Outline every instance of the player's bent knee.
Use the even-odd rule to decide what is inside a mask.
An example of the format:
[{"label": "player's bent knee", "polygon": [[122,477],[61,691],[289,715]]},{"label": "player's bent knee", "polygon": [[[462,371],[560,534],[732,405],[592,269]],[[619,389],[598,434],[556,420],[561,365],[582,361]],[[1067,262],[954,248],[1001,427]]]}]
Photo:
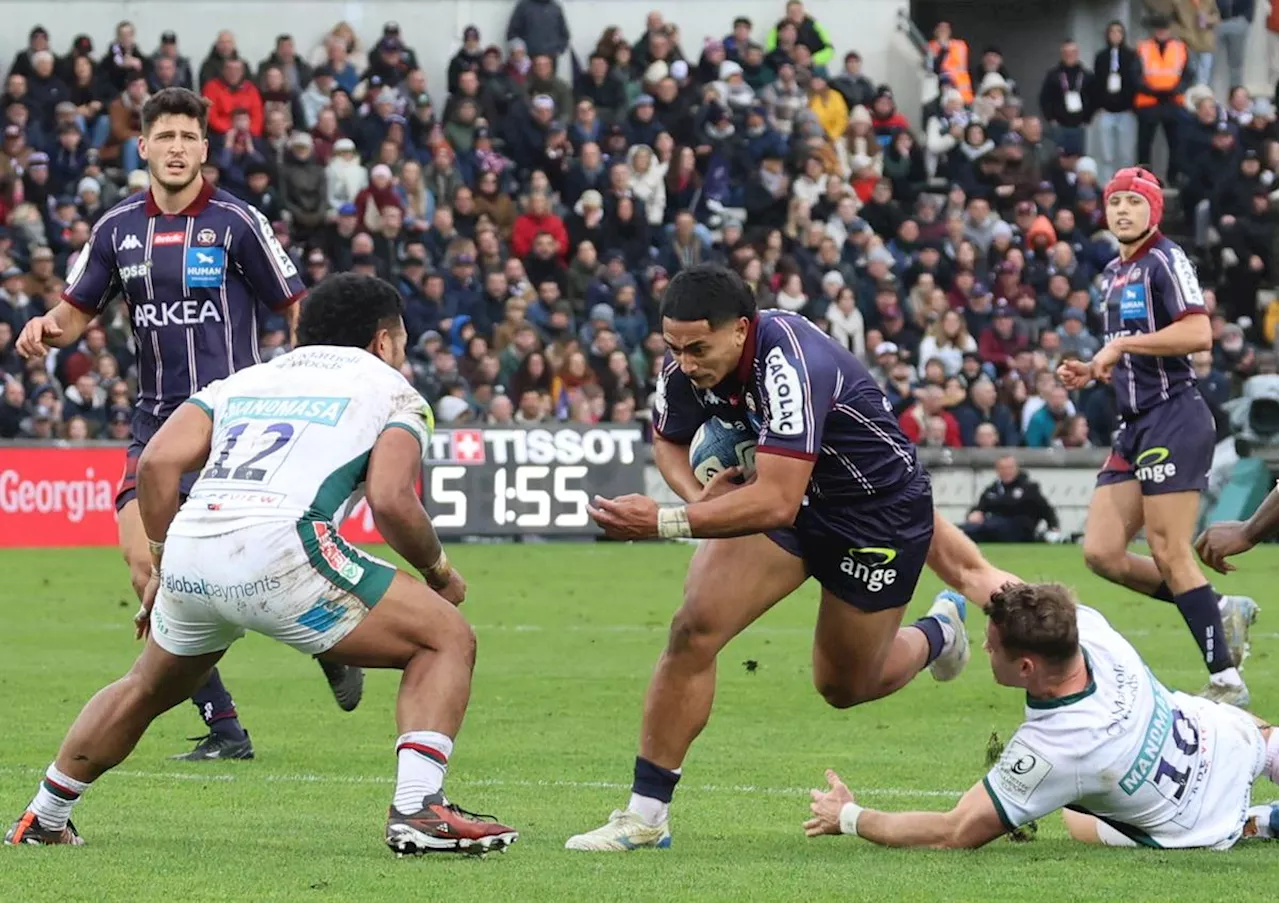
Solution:
[{"label": "player's bent knee", "polygon": [[673,617],[669,630],[666,652],[669,656],[712,660],[723,645],[723,640],[718,630],[692,606],[687,603]]},{"label": "player's bent knee", "polygon": [[872,700],[875,696],[869,692],[865,692],[858,687],[836,682],[817,683],[817,689],[829,706],[838,709],[847,709]]},{"label": "player's bent knee", "polygon": [[1096,539],[1092,541],[1086,535],[1083,551],[1085,562],[1090,571],[1099,576],[1115,580],[1123,575],[1127,560],[1127,550],[1123,544],[1117,547],[1114,543]]}]

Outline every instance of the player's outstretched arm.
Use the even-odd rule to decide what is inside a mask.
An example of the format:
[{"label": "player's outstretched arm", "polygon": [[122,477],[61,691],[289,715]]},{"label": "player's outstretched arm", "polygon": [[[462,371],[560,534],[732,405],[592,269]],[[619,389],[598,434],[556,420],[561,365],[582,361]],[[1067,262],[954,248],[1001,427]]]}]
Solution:
[{"label": "player's outstretched arm", "polygon": [[927,559],[928,567],[948,585],[985,610],[993,594],[1009,583],[1019,584],[1023,582],[1019,577],[999,569],[988,562],[974,542],[935,510],[934,517],[934,532]]},{"label": "player's outstretched arm", "polygon": [[427,583],[455,605],[462,603],[465,587],[451,566],[415,487],[421,472],[422,447],[416,435],[404,429],[392,428],[383,432],[372,448],[365,484],[366,500],[372,512],[375,526],[389,545],[422,574]]},{"label": "player's outstretched arm", "polygon": [[49,348],[64,348],[77,342],[96,315],[63,300],[46,314],[32,319],[23,328],[15,345],[17,352],[24,358],[42,358]]},{"label": "player's outstretched arm", "polygon": [[971,788],[950,812],[916,812],[894,813],[859,807],[848,788],[833,770],[826,773],[829,789],[811,791],[811,817],[804,826],[807,835],[813,837],[828,834],[851,834],[883,846],[946,849],[971,849],[981,847],[1006,833],[1006,828],[990,797],[980,782]]},{"label": "player's outstretched arm", "polygon": [[1250,549],[1268,537],[1275,536],[1280,518],[1280,486],[1273,489],[1248,521],[1228,521],[1211,525],[1196,539],[1195,548],[1204,563],[1220,573],[1228,573],[1236,568],[1225,559]]}]

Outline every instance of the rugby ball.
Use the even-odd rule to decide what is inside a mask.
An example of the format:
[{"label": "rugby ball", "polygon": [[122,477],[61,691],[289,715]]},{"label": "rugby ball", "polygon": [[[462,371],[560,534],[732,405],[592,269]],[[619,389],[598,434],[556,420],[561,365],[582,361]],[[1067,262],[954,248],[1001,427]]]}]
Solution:
[{"label": "rugby ball", "polygon": [[744,424],[736,423],[713,417],[699,427],[689,446],[690,461],[695,475],[704,486],[718,473],[730,467],[741,466],[744,479],[755,470],[756,434]]}]

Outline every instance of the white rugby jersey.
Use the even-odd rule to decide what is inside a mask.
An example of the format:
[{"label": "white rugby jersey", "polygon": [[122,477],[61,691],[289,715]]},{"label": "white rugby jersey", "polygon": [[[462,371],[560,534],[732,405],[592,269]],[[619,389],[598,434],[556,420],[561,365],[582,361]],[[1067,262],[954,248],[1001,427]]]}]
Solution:
[{"label": "white rugby jersey", "polygon": [[267,521],[310,519],[332,521],[364,481],[370,452],[382,432],[391,428],[404,428],[416,437],[425,452],[434,422],[430,406],[399,372],[362,348],[307,346],[210,384],[189,399],[214,418],[210,457],[168,532],[172,535],[200,537],[220,534]]},{"label": "white rugby jersey", "polygon": [[1053,700],[1027,700],[1026,719],[982,782],[1009,830],[1064,807],[1096,816],[1139,844],[1156,847],[1228,847],[1240,837],[1254,779],[1264,770],[1265,744],[1249,716],[1238,709],[1166,689],[1155,678],[1136,651],[1096,610],[1078,607],[1079,635],[1090,675],[1088,686],[1077,694]]}]

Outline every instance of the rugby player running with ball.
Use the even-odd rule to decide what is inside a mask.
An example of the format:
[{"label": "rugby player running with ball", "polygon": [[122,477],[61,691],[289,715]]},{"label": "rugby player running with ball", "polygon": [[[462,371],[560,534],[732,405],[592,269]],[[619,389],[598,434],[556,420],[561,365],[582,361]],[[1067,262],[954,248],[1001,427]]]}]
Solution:
[{"label": "rugby player running with ball", "polygon": [[[208,156],[207,102],[192,91],[177,87],[160,90],[143,104],[138,148],[150,174],[150,190],[124,199],[101,217],[68,275],[62,301],[47,314],[28,321],[15,344],[19,354],[28,359],[44,357],[49,349],[73,348],[88,327],[119,296],[126,298],[133,327],[139,390],[125,472],[116,499],[120,547],[140,600],[151,574],[151,558],[136,502],[136,470],[141,452],[171,414],[205,385],[260,362],[258,312],[260,304],[296,323],[298,301],[305,292],[295,266],[278,242],[267,219],[250,205],[205,181],[200,171]],[[252,743],[240,723],[232,698],[215,668],[191,698],[209,730],[194,749],[175,758],[193,761],[254,758]],[[359,669],[321,662],[339,706],[350,712],[360,701],[364,677]],[[189,492],[197,473],[184,475],[182,492]]]},{"label": "rugby player running with ball", "polygon": [[[1245,707],[1250,696],[1238,670],[1247,649],[1247,630],[1256,617],[1257,605],[1245,596],[1219,596],[1196,563],[1192,543],[1201,497],[1206,486],[1216,438],[1213,415],[1199,392],[1190,355],[1212,347],[1211,323],[1194,269],[1182,249],[1158,231],[1164,208],[1163,188],[1152,173],[1137,167],[1121,169],[1103,190],[1108,227],[1120,242],[1120,254],[1102,272],[1106,343],[1090,362],[1067,361],[1058,368],[1058,376],[1069,390],[1080,389],[1094,379],[1112,383],[1120,421],[1111,453],[1099,473],[1085,528],[1084,553],[1089,569],[1111,581],[1177,606],[1199,647],[1211,677],[1204,696]],[[1150,557],[1128,551],[1129,543],[1145,528]]]}]

